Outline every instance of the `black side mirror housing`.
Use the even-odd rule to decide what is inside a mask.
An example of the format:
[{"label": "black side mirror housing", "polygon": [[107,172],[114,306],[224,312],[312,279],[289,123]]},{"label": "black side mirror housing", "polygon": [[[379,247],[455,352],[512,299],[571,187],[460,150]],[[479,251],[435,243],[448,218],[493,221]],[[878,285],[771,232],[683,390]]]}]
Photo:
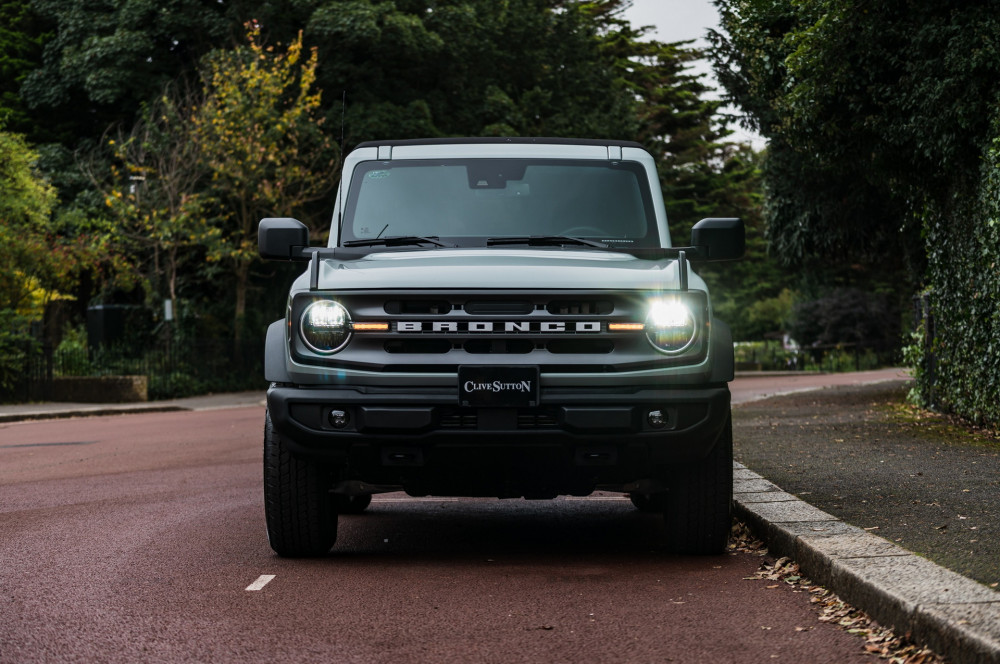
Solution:
[{"label": "black side mirror housing", "polygon": [[307,227],[301,222],[293,218],[265,218],[260,221],[258,229],[258,251],[261,258],[286,261],[309,259],[308,255],[304,256],[301,250],[309,247],[309,232]]},{"label": "black side mirror housing", "polygon": [[691,236],[691,244],[699,250],[697,260],[709,262],[737,260],[743,257],[745,250],[745,228],[741,218],[705,218],[695,224],[692,229]]}]

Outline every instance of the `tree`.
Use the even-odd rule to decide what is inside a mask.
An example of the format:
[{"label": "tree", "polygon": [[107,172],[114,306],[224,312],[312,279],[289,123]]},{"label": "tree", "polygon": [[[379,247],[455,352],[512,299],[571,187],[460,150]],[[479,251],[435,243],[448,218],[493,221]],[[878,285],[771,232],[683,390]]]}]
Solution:
[{"label": "tree", "polygon": [[[725,117],[721,117],[719,100],[707,99],[710,91],[701,77],[690,72],[690,64],[705,53],[682,45],[638,40],[636,33],[624,26],[616,47],[621,55],[622,75],[635,93],[641,130],[639,137],[656,157],[674,245],[688,244],[690,227],[704,217],[742,217],[747,229],[747,253],[744,261],[723,266],[705,265],[698,270],[716,296],[714,303],[716,312],[733,327],[734,338],[743,340],[758,339],[769,333],[782,332],[782,316],[767,318],[760,314],[779,309],[795,279],[769,255],[761,212],[761,157],[750,146],[731,143]],[[776,306],[753,308],[762,300]]]},{"label": "tree", "polygon": [[[40,149],[48,177],[59,183],[61,215],[80,224],[80,229],[66,228],[68,236],[88,235],[95,219],[112,214],[131,231],[120,238],[100,231],[105,247],[121,249],[152,291],[167,295],[183,284],[202,284],[201,293],[233,277],[237,312],[248,309],[247,295],[265,281],[256,277],[251,235],[259,216],[296,214],[308,221],[329,208],[313,194],[294,194],[287,183],[312,184],[291,172],[294,152],[305,169],[335,175],[337,154],[328,135],[339,135],[342,114],[346,114],[346,147],[366,139],[461,135],[548,135],[641,140],[667,165],[662,173],[677,241],[682,241],[691,222],[726,208],[745,216],[746,187],[754,187],[757,167],[744,152],[726,144],[716,102],[705,102],[705,84],[686,70],[697,54],[686,45],[649,42],[621,17],[628,0],[395,0],[310,0],[292,3],[263,0],[205,4],[197,0],[103,0],[87,3],[34,0],[33,24],[19,23],[38,46],[19,71],[20,99],[35,119],[32,133],[60,143]],[[309,63],[310,93],[301,96],[295,84],[276,94],[258,92],[241,71],[250,71],[254,47],[245,43],[242,23],[256,18],[260,77],[278,52],[261,45],[300,42],[299,65]],[[180,160],[205,171],[184,194],[184,210],[163,187],[176,180],[165,162],[174,129],[191,138],[200,158]],[[98,188],[79,174],[68,154],[90,151],[113,135],[118,153],[102,157],[119,164],[117,187],[105,182]],[[151,111],[167,84],[183,90],[183,81],[197,81],[200,62],[204,76],[194,88],[206,104],[174,99],[178,120],[167,130]],[[308,116],[283,137],[273,130],[299,97],[310,98]],[[235,157],[261,147],[278,160],[256,164]],[[121,194],[112,208],[104,204],[110,191]],[[286,110],[256,114],[254,104]],[[284,189],[270,193],[266,183],[280,181]],[[221,79],[242,80],[243,91]]]},{"label": "tree", "polygon": [[[634,138],[641,132],[634,91],[624,78],[637,35],[620,16],[626,0],[575,1],[571,0],[444,0],[436,2],[411,1],[390,3],[354,0],[346,2],[321,4],[310,16],[304,39],[319,48],[318,83],[323,90],[347,93],[346,126],[349,144],[365,139],[494,135],[559,136]],[[339,95],[331,98],[327,111],[328,121],[340,123]]]},{"label": "tree", "polygon": [[221,261],[231,266],[235,281],[235,331],[239,342],[252,266],[257,259],[256,228],[261,217],[294,215],[309,203],[325,195],[331,189],[337,173],[338,156],[331,140],[321,132],[322,118],[317,117],[322,94],[314,89],[317,55],[313,49],[304,60],[301,34],[283,52],[261,41],[259,26],[248,24],[247,45],[226,51],[215,51],[207,58],[203,72],[203,101],[191,110],[190,138],[211,180],[205,195],[216,216],[199,236],[206,245],[208,260]]},{"label": "tree", "polygon": [[945,3],[901,1],[863,4],[857,0],[827,0],[805,3],[790,0],[717,0],[723,29],[712,36],[717,73],[731,100],[747,111],[749,124],[771,140],[764,172],[769,235],[777,254],[794,264],[845,265],[864,263],[892,279],[919,280],[924,264],[920,223],[928,206],[948,207],[950,198],[976,182],[979,155],[996,99],[996,83],[1000,69],[1000,22],[992,2]]},{"label": "tree", "polygon": [[[772,141],[764,171],[769,231],[773,245],[793,261],[824,277],[838,289],[813,295],[826,308],[855,309],[857,318],[876,318],[870,307],[880,290],[895,297],[881,308],[906,310],[906,300],[918,284],[925,288],[923,303],[930,306],[934,323],[921,329],[928,337],[910,349],[923,398],[976,421],[1000,422],[996,340],[1000,328],[998,275],[998,135],[1000,131],[1000,15],[993,0],[954,3],[914,0],[873,3],[856,0],[823,0],[807,3],[794,0],[719,0],[723,31],[713,37],[717,71],[732,100],[744,107],[750,122]],[[844,323],[815,310],[812,323],[826,321],[824,329],[813,333],[827,338]],[[849,287],[874,279],[882,282],[861,296]],[[884,318],[878,329],[892,328]]]},{"label": "tree", "polygon": [[11,310],[27,315],[33,313],[40,317],[40,305],[60,286],[69,266],[60,261],[59,247],[50,248],[51,215],[57,192],[39,175],[35,167],[37,155],[21,136],[0,131],[0,309]]},{"label": "tree", "polygon": [[[238,3],[201,2],[197,0],[99,0],[95,2],[64,2],[60,0],[32,0],[35,19],[52,27],[45,39],[40,63],[24,76],[19,95],[26,105],[59,129],[57,140],[76,148],[76,141],[85,136],[97,138],[111,125],[130,125],[146,102],[156,98],[163,87],[185,73],[193,73],[202,55],[221,44],[234,43],[239,34],[243,8],[253,12],[253,7]],[[38,131],[51,137],[51,129],[41,126]]]},{"label": "tree", "polygon": [[28,331],[31,325],[42,321],[46,305],[54,299],[68,297],[65,291],[69,289],[80,266],[88,262],[90,256],[87,247],[72,239],[59,236],[59,227],[51,217],[58,193],[39,173],[36,167],[38,155],[21,135],[0,131],[0,390],[10,388],[22,372],[24,358],[36,341]]},{"label": "tree", "polygon": [[32,11],[29,3],[18,0],[2,0],[0,4],[0,92],[0,127],[22,134],[32,129],[34,124],[26,107],[18,92],[26,76],[40,63],[45,33],[43,22]]},{"label": "tree", "polygon": [[133,256],[147,258],[150,264],[145,272],[152,289],[171,301],[177,301],[181,267],[188,249],[199,246],[198,232],[204,233],[201,181],[207,177],[207,171],[200,162],[196,144],[190,138],[193,127],[190,115],[198,102],[195,92],[170,85],[157,101],[146,107],[141,118],[127,133],[120,128],[107,143],[116,159],[111,168],[111,180],[90,170],[94,185],[103,189],[107,206],[121,223],[122,236]]}]

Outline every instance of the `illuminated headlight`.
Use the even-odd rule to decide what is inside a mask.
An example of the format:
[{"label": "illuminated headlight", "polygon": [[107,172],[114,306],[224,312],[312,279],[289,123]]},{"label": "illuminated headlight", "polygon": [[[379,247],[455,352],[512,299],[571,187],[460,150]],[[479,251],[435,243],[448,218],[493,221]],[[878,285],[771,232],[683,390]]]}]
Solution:
[{"label": "illuminated headlight", "polygon": [[645,328],[648,340],[656,349],[669,354],[676,354],[684,351],[694,342],[697,334],[697,327],[694,315],[689,307],[684,301],[674,298],[653,299],[650,303]]},{"label": "illuminated headlight", "polygon": [[347,343],[351,335],[350,317],[346,309],[339,303],[332,301],[317,301],[308,306],[302,314],[300,324],[300,333],[305,344],[313,351],[323,354],[332,354],[342,349]]}]

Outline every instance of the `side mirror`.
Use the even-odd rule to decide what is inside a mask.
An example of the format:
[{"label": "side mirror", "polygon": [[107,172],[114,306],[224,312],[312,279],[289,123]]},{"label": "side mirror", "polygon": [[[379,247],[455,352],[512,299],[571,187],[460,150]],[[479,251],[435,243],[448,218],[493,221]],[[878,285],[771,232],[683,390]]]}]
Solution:
[{"label": "side mirror", "polygon": [[705,218],[695,224],[692,229],[691,236],[691,244],[700,250],[699,260],[710,262],[736,260],[742,258],[745,252],[745,229],[741,218]]},{"label": "side mirror", "polygon": [[302,256],[301,249],[309,247],[309,232],[307,227],[301,222],[293,218],[266,218],[261,220],[258,229],[258,251],[261,258],[279,260],[303,260],[309,256]]}]

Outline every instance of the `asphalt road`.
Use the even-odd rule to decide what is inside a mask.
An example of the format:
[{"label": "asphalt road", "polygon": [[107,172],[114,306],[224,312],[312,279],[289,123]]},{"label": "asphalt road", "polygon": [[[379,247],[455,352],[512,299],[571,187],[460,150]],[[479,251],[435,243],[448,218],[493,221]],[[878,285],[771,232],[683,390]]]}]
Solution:
[{"label": "asphalt road", "polygon": [[16,423],[0,426],[0,662],[159,662],[206,661],[273,662],[837,662],[868,661],[862,640],[817,619],[806,595],[781,584],[749,579],[761,558],[742,553],[703,558],[669,556],[660,549],[664,536],[659,518],[635,512],[625,498],[609,494],[547,502],[407,498],[397,493],[378,496],[367,514],[343,517],[334,556],[318,560],[284,560],[272,555],[264,534],[260,471],[261,407],[194,412],[156,413]]},{"label": "asphalt road", "polygon": [[733,405],[738,405],[771,397],[795,394],[823,388],[877,384],[895,380],[904,380],[910,378],[906,370],[892,368],[869,371],[833,374],[805,373],[803,372],[779,374],[750,374],[738,376],[730,385]]}]

